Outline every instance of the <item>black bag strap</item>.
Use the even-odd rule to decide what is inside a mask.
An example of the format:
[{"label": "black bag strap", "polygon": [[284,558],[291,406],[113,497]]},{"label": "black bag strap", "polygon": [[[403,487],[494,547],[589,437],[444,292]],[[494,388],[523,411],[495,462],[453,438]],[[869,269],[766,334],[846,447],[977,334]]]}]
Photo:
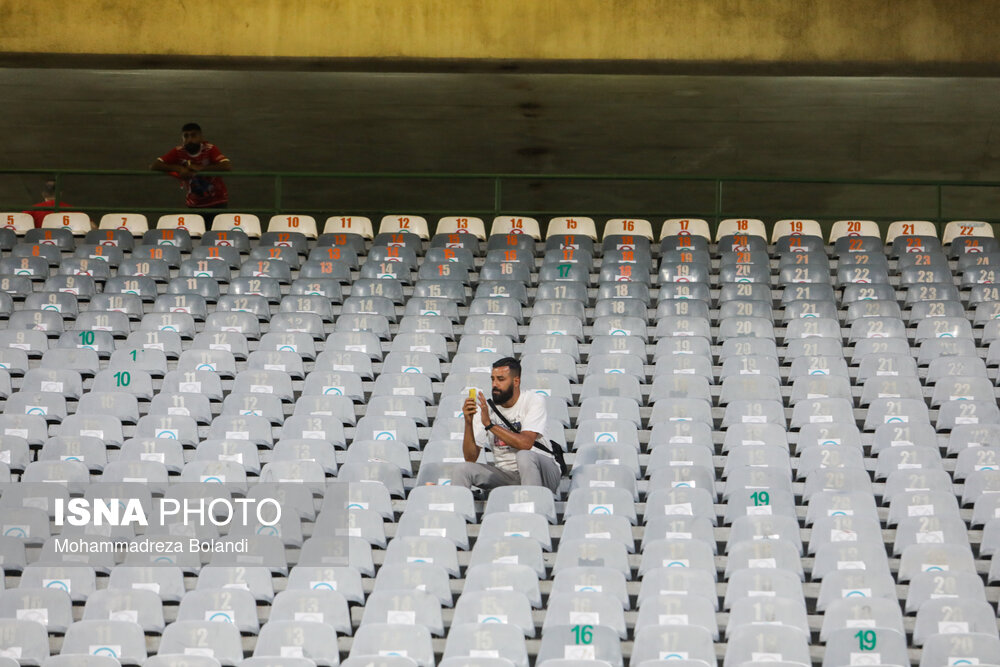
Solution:
[{"label": "black bag strap", "polygon": [[500,413],[492,399],[487,399],[487,403],[493,412],[501,421],[505,426],[509,430],[516,433],[520,433],[520,429],[514,427],[512,423],[501,413]]}]

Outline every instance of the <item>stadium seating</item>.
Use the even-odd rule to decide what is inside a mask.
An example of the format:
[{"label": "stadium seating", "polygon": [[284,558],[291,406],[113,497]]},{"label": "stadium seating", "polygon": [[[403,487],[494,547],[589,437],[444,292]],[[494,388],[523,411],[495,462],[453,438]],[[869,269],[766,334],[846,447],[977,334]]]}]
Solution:
[{"label": "stadium seating", "polygon": [[[993,288],[996,238],[987,222],[907,222],[835,221],[826,240],[816,220],[668,219],[497,216],[490,224],[472,216],[385,215],[375,229],[367,217],[283,214],[263,223],[251,213],[161,216],[151,230],[143,214],[109,214],[91,231],[89,219],[59,216],[37,231],[17,213],[3,214],[9,242],[0,252],[0,460],[0,665],[284,666],[317,665],[584,667],[639,665],[936,665],[1000,663],[997,615],[1000,539],[1000,415],[997,403],[1000,296]],[[547,397],[548,437],[563,444],[571,469],[555,495],[543,487],[511,486],[484,493],[450,485],[462,455],[462,402],[470,388],[488,390],[492,362],[510,354],[523,360],[522,388]],[[118,492],[143,499],[280,498],[282,521],[221,530],[216,525],[96,529],[55,521],[69,498],[114,498]],[[187,536],[246,542],[246,555],[208,554],[159,562],[141,554],[73,556],[59,551],[60,539],[166,540]]]}]

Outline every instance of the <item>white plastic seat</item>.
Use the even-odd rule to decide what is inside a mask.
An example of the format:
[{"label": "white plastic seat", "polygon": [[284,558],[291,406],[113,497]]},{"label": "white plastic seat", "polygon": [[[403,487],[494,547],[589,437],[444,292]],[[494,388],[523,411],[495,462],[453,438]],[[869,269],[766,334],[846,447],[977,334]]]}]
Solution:
[{"label": "white plastic seat", "polygon": [[45,215],[42,222],[41,229],[67,229],[71,231],[74,236],[82,236],[87,234],[91,229],[91,221],[89,217],[86,213],[76,212],[53,212]]},{"label": "white plastic seat", "polygon": [[468,216],[447,216],[439,219],[435,231],[435,235],[450,234],[469,234],[482,241],[486,240],[486,234],[484,221],[481,218]]},{"label": "white plastic seat", "polygon": [[3,229],[10,230],[19,235],[22,235],[29,230],[35,228],[33,217],[29,213],[21,212],[1,212],[0,217],[3,221]]},{"label": "white plastic seat", "polygon": [[499,216],[494,218],[490,232],[490,236],[507,235],[511,234],[518,235],[523,234],[536,240],[541,240],[541,235],[538,221],[534,218],[515,216]]},{"label": "white plastic seat", "polygon": [[783,238],[790,236],[806,236],[823,237],[819,223],[815,220],[787,219],[775,221],[772,231],[771,243],[774,244]]},{"label": "white plastic seat", "polygon": [[381,219],[379,227],[379,234],[406,233],[413,234],[424,240],[429,240],[430,236],[428,226],[426,219],[420,216],[412,215],[386,215]]},{"label": "white plastic seat", "polygon": [[741,234],[758,237],[762,239],[766,239],[766,231],[763,221],[756,219],[723,219],[718,225],[715,238],[717,242],[724,237],[728,236]]},{"label": "white plastic seat", "polygon": [[323,235],[334,234],[346,234],[357,235],[365,239],[373,239],[374,237],[371,220],[363,216],[331,216],[326,219],[323,230]]},{"label": "white plastic seat", "polygon": [[898,236],[937,236],[936,228],[933,223],[928,221],[906,220],[895,221],[890,224],[886,233],[885,241],[888,245],[893,242]]},{"label": "white plastic seat", "polygon": [[870,220],[841,220],[834,222],[831,229],[828,241],[832,244],[845,237],[868,237],[881,238],[881,233],[877,223]]},{"label": "white plastic seat", "polygon": [[661,241],[673,236],[695,236],[711,240],[708,222],[702,219],[674,218],[665,220],[662,226],[659,239]]},{"label": "white plastic seat", "polygon": [[280,232],[285,233],[299,233],[310,239],[317,239],[318,233],[315,218],[309,215],[293,214],[282,214],[272,216],[267,223],[266,233]]},{"label": "white plastic seat", "polygon": [[256,214],[240,213],[219,213],[214,216],[211,227],[211,231],[242,231],[247,237],[254,238],[259,238],[261,234],[261,227],[259,218]]}]

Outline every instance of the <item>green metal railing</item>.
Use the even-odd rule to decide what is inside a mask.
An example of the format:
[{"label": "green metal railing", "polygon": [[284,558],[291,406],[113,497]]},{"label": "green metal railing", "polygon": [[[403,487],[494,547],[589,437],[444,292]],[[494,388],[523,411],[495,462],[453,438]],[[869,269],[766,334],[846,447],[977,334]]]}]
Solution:
[{"label": "green metal railing", "polygon": [[[400,213],[431,215],[459,214],[489,216],[510,213],[525,215],[588,215],[594,217],[701,217],[715,223],[727,217],[761,217],[739,203],[750,189],[795,198],[796,191],[808,199],[809,192],[876,192],[889,192],[910,206],[916,198],[928,199],[918,218],[941,224],[949,220],[970,218],[992,222],[1000,220],[1000,182],[982,181],[891,179],[790,178],[723,176],[696,176],[665,174],[527,174],[505,173],[372,173],[350,172],[234,172],[216,174],[230,181],[253,179],[271,184],[270,198],[259,188],[252,189],[256,202],[245,207],[234,199],[231,210],[257,214],[314,213],[358,215]],[[387,195],[375,205],[359,206],[342,205],[343,198],[323,207],[295,205],[295,197],[289,195],[294,185],[300,194],[338,183],[339,187],[414,182],[413,190],[426,196],[428,182],[440,187],[478,184],[482,193],[473,196],[474,206],[408,205],[397,195]],[[515,200],[524,198],[523,190],[512,196],[510,191],[529,186],[537,188],[570,186],[583,197],[597,193],[612,194],[624,187],[700,189],[696,204],[686,204],[676,207],[638,203],[603,208],[559,204],[548,207],[526,207]],[[142,178],[142,190],[162,194],[164,174],[132,170],[36,169],[0,169],[0,179],[16,177],[36,183],[54,177],[59,201],[69,179],[106,186],[113,180]],[[843,218],[888,220],[902,217],[887,213],[868,214],[863,203],[834,213],[827,205],[822,215],[811,214],[800,205],[783,217],[815,218],[830,221]],[[148,213],[176,212],[182,206],[140,206],[124,204],[126,197],[108,196],[97,203],[73,208],[90,212],[117,212],[128,211]],[[0,210],[19,210],[27,208],[19,192],[17,204],[8,190],[0,189]],[[977,198],[981,201],[973,216],[965,212]],[[74,198],[80,199],[80,186],[74,185]]]}]

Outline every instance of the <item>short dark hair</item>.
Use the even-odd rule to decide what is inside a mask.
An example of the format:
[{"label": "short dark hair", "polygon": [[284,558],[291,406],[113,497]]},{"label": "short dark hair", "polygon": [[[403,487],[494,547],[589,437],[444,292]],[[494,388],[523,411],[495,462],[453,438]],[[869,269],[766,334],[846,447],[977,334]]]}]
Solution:
[{"label": "short dark hair", "polygon": [[201,133],[202,129],[199,124],[193,122],[185,124],[182,128],[182,132],[193,131],[197,131]]},{"label": "short dark hair", "polygon": [[512,357],[505,357],[493,363],[492,367],[495,369],[497,368],[506,367],[510,368],[512,375],[516,377],[521,377],[521,365],[519,361]]}]

